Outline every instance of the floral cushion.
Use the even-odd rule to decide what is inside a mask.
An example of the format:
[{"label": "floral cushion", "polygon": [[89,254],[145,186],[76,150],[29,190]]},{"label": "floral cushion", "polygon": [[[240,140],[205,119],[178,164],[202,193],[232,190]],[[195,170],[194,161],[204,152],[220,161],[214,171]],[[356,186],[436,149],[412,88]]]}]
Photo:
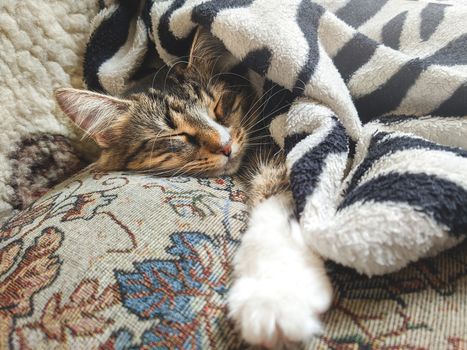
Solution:
[{"label": "floral cushion", "polygon": [[[54,349],[58,348],[81,349],[234,349],[244,347],[226,316],[225,295],[230,283],[231,259],[247,220],[246,195],[237,181],[229,177],[213,179],[196,179],[184,177],[161,179],[150,175],[122,173],[100,173],[87,169],[50,192],[28,208],[6,222],[0,231],[0,349]],[[324,316],[325,334],[307,344],[306,349],[464,349],[467,345],[467,258],[464,245],[435,258],[422,261],[396,274],[369,279],[334,264],[328,264],[335,286],[335,300],[332,310]]]}]

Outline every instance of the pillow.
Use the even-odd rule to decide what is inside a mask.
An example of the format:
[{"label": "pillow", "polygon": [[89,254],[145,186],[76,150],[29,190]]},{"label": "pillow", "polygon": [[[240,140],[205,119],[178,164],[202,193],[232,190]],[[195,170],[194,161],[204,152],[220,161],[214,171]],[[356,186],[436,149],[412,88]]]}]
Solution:
[{"label": "pillow", "polygon": [[[246,195],[241,185],[233,178],[199,179],[180,177],[168,179],[122,172],[101,173],[89,169],[60,185],[23,211],[8,220],[0,231],[0,348],[25,349],[29,348],[116,349],[156,348],[161,349],[245,349],[227,316],[225,296],[231,282],[231,260],[247,221]],[[397,273],[370,279],[335,264],[327,264],[335,289],[333,308],[323,316],[324,334],[311,340],[304,349],[368,349],[372,348],[435,349],[464,349],[467,345],[465,326],[467,319],[467,245],[463,244],[435,258],[422,260]]]},{"label": "pillow", "polygon": [[234,346],[240,342],[225,315],[225,295],[230,279],[230,261],[247,219],[245,192],[229,177],[211,179],[179,178],[161,179],[152,176],[122,173],[98,173],[88,169],[47,194],[27,209],[7,221],[0,232],[0,323],[7,327],[0,327],[0,348],[5,349],[8,338],[14,348],[57,348],[65,344],[70,349],[127,348],[133,345],[173,349],[177,348],[222,349],[227,344]]}]

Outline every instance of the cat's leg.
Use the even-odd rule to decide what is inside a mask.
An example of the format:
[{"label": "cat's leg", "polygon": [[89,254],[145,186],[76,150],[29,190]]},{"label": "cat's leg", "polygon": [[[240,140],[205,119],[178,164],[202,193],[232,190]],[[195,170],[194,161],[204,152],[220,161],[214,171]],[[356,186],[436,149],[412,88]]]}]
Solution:
[{"label": "cat's leg", "polygon": [[234,282],[229,294],[228,301],[230,315],[238,326],[244,339],[251,344],[260,344],[264,346],[273,347],[292,341],[304,341],[321,330],[319,315],[329,308],[332,297],[331,285],[325,271],[322,259],[307,248],[298,223],[292,213],[292,199],[287,187],[288,182],[284,162],[272,162],[260,166],[260,170],[251,180],[250,198],[252,206],[249,227],[242,238],[242,242],[234,260]]}]

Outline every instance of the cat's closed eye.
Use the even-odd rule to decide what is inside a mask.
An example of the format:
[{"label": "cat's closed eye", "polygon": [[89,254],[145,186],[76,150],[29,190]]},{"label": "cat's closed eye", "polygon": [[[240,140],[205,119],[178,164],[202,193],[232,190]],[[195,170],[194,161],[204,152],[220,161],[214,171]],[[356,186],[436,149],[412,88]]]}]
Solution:
[{"label": "cat's closed eye", "polygon": [[218,53],[211,50],[200,54],[196,50],[203,50],[207,42],[205,37],[196,37],[189,63],[176,71],[168,69],[162,78],[164,83],[158,90],[149,86],[147,91],[130,94],[122,98],[73,89],[62,89],[56,92],[57,100],[67,115],[98,143],[102,150],[98,165],[105,170],[114,170],[123,169],[152,171],[162,175],[185,174],[206,175],[210,176],[234,173],[239,167],[247,146],[251,113],[247,113],[250,109],[253,94],[249,88],[229,79],[237,75],[213,71],[213,62],[217,61]]},{"label": "cat's closed eye", "polygon": [[200,144],[196,136],[190,134],[186,132],[181,132],[170,136],[173,137],[178,137],[185,141],[186,142],[194,146],[199,146]]}]

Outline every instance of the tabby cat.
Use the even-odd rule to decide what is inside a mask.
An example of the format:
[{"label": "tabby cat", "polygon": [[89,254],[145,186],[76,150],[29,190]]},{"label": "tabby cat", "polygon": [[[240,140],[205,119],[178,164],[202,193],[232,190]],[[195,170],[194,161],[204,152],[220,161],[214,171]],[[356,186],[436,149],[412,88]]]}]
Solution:
[{"label": "tabby cat", "polygon": [[[229,294],[228,303],[231,316],[238,326],[244,339],[252,344],[275,347],[291,342],[303,341],[320,332],[319,315],[329,307],[332,293],[321,259],[305,245],[299,225],[293,215],[284,157],[261,131],[259,113],[263,102],[240,69],[231,70],[227,53],[215,39],[199,29],[195,36],[188,61],[179,63],[161,73],[162,79],[149,78],[149,87],[140,84],[123,97],[113,97],[93,92],[68,88],[58,89],[55,94],[58,103],[65,113],[99,145],[102,151],[96,165],[103,170],[123,170],[150,171],[163,176],[187,175],[200,176],[229,175],[240,172],[248,183],[251,209],[250,222],[234,261],[235,280]],[[267,151],[257,149],[259,143],[267,146]]]}]

